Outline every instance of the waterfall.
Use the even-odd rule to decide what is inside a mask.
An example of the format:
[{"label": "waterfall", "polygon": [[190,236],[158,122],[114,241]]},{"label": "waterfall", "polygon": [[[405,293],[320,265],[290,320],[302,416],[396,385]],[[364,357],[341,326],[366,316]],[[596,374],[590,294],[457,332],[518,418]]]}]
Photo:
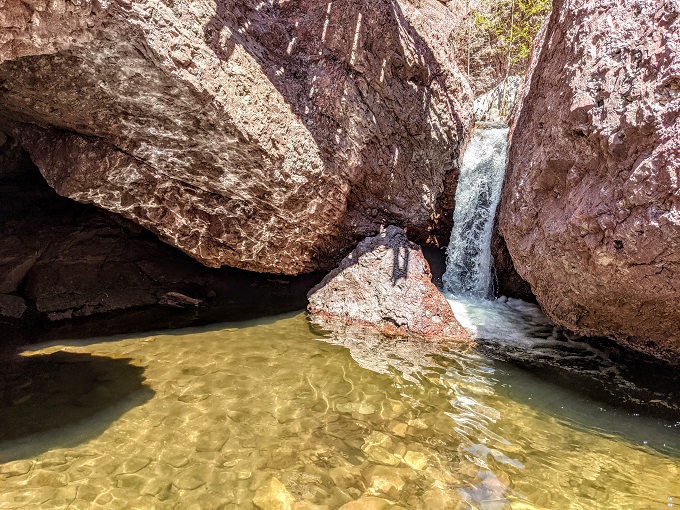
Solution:
[{"label": "waterfall", "polygon": [[489,298],[492,290],[492,278],[491,243],[495,214],[500,198],[507,160],[507,142],[508,128],[504,125],[478,123],[464,155],[455,197],[454,224],[447,252],[447,267],[443,279],[444,290],[461,297]]},{"label": "waterfall", "polygon": [[453,228],[447,252],[447,267],[443,279],[444,292],[457,319],[478,341],[491,341],[496,349],[500,346],[521,346],[525,348],[552,348],[556,339],[554,327],[538,306],[515,299],[504,297],[492,299],[492,267],[491,242],[496,211],[500,198],[507,160],[507,143],[508,127],[500,124],[478,122],[464,156],[457,186]]}]

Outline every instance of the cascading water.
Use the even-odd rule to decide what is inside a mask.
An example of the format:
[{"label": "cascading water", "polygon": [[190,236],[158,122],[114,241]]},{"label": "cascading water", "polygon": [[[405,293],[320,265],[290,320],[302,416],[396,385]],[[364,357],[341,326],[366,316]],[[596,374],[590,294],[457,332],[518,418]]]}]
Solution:
[{"label": "cascading water", "polygon": [[553,325],[537,306],[520,300],[503,298],[492,299],[492,270],[491,241],[496,211],[500,199],[507,161],[507,137],[509,129],[505,124],[479,122],[464,155],[456,193],[456,205],[450,243],[447,252],[447,267],[443,279],[444,292],[457,318],[466,329],[479,340],[488,340],[506,345],[524,346],[550,343],[554,340]]},{"label": "cascading water", "polygon": [[447,252],[447,268],[443,278],[444,289],[456,296],[472,296],[486,299],[491,294],[491,256],[490,247],[495,215],[500,198],[507,160],[507,143],[508,127],[496,124],[477,126],[464,156],[456,193],[456,205],[450,243]]}]

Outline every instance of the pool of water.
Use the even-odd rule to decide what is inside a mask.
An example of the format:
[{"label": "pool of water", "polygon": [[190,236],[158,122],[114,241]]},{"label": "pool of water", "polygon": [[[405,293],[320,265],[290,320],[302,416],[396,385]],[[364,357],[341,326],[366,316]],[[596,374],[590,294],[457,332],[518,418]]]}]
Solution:
[{"label": "pool of water", "polygon": [[[465,353],[434,345],[354,333],[332,335],[312,328],[303,313],[248,322],[133,336],[58,342],[35,347],[1,366],[0,409],[0,508],[250,508],[346,509],[628,509],[667,508],[680,501],[680,415],[675,398],[677,379],[665,379],[648,389],[643,378],[630,377],[605,350],[575,345],[551,336],[546,326],[539,356],[526,359],[527,346],[502,347],[480,336],[480,347]],[[660,377],[670,370],[663,365],[645,366]],[[590,352],[587,363],[571,363],[576,353]]]}]

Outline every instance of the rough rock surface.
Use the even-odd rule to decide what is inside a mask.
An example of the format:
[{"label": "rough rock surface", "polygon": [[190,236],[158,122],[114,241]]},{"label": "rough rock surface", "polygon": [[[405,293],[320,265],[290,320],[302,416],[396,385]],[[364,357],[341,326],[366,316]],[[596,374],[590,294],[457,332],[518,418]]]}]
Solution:
[{"label": "rough rock surface", "polygon": [[53,53],[69,47],[73,44],[86,42],[92,40],[92,29],[95,25],[96,17],[93,11],[94,2],[90,0],[0,0],[0,63],[23,56]]},{"label": "rough rock surface", "polygon": [[638,349],[661,355],[668,350],[680,351],[680,105],[680,14],[677,3],[662,0],[649,2],[602,0],[572,1],[558,0],[539,44],[524,100],[512,133],[508,170],[498,222],[517,270],[527,280],[543,309],[558,323],[579,334],[611,336]]},{"label": "rough rock surface", "polygon": [[[95,3],[54,0],[60,9],[39,10],[37,4],[5,0],[4,19],[22,19],[0,25],[0,40],[9,39],[1,58],[62,51],[10,60],[0,66],[0,123],[27,149],[47,180],[60,194],[123,214],[208,266],[227,265],[271,273],[297,273],[332,267],[358,240],[392,222],[409,228],[420,242],[432,238],[439,222],[447,235],[455,184],[456,160],[470,123],[471,95],[468,83],[449,58],[447,8],[435,0],[423,0],[418,7],[407,1],[365,0],[278,2],[219,0],[111,1]],[[25,22],[27,8],[47,32],[36,35],[34,24]],[[34,41],[35,50],[20,41]]]},{"label": "rough rock surface", "polygon": [[[61,328],[60,319],[97,318],[96,324],[79,322],[77,329],[94,333],[130,331],[158,327],[184,326],[188,323],[241,319],[300,309],[305,305],[307,291],[322,278],[319,274],[291,277],[277,277],[230,268],[207,268],[175,249],[159,241],[154,235],[132,222],[114,214],[58,196],[44,181],[36,168],[13,169],[14,179],[0,179],[0,331],[0,351],[9,334],[25,326],[38,334],[47,329]],[[12,323],[10,328],[3,327],[2,320]],[[0,146],[0,164],[3,160],[3,151]],[[108,321],[108,312],[116,312]],[[88,326],[100,326],[93,332]],[[121,321],[120,313],[128,314]]]},{"label": "rough rock surface", "polygon": [[27,153],[24,151],[16,140],[0,132],[0,179],[15,178],[20,177],[22,173],[22,169],[31,164]]},{"label": "rough rock surface", "polygon": [[517,272],[504,240],[495,227],[491,242],[493,281],[493,292],[496,297],[502,296],[516,298],[528,302],[536,303],[536,299],[528,282],[523,279]]},{"label": "rough rock surface", "polygon": [[385,231],[374,237],[367,238],[315,287],[310,292],[308,309],[314,321],[320,323],[336,323],[371,327],[387,335],[419,337],[429,339],[446,339],[472,343],[472,339],[457,321],[448,302],[432,282],[429,267],[419,246],[411,243],[402,229],[390,225]]}]

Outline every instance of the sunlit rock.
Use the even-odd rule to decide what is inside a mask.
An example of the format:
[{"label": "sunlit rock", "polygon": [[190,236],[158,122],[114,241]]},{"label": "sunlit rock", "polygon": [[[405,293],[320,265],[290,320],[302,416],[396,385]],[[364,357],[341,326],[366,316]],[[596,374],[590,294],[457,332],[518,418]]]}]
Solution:
[{"label": "sunlit rock", "polygon": [[484,94],[475,99],[473,106],[474,116],[476,121],[497,122],[505,122],[510,112],[514,106],[517,92],[521,82],[521,76],[511,76],[501,82],[495,87]]},{"label": "sunlit rock", "polygon": [[0,465],[0,475],[7,477],[11,477],[23,475],[29,472],[33,465],[33,461],[23,460],[18,461],[10,462]]},{"label": "sunlit rock", "polygon": [[354,501],[350,502],[342,506],[339,510],[384,510],[390,506],[391,502],[385,499],[371,496],[366,496]]},{"label": "sunlit rock", "polygon": [[278,479],[274,477],[268,482],[263,485],[257,490],[253,499],[253,503],[262,510],[294,510],[295,499],[286,488]]},{"label": "sunlit rock", "polygon": [[426,491],[422,496],[422,500],[428,510],[462,510],[470,507],[464,501],[458,493],[453,490],[436,487]]},{"label": "sunlit rock", "polygon": [[558,0],[537,44],[530,73],[525,83],[524,100],[512,131],[507,174],[499,214],[499,226],[517,271],[530,285],[540,305],[555,323],[579,334],[612,337],[629,346],[659,356],[680,351],[680,187],[680,22],[677,3],[624,0]]},{"label": "sunlit rock", "polygon": [[196,452],[212,452],[221,450],[222,448],[229,438],[230,432],[226,426],[220,425],[214,429],[200,435],[199,436],[196,442]]},{"label": "sunlit rock", "polygon": [[89,42],[93,36],[93,28],[97,19],[95,3],[91,0],[67,1],[61,0],[41,1],[4,0],[0,5],[0,62],[24,56],[54,53],[67,48],[74,44]]},{"label": "sunlit rock", "polygon": [[180,472],[181,473],[172,480],[173,485],[179,489],[186,490],[194,490],[206,484],[208,475],[208,469],[201,466],[197,466],[192,468],[186,469]]},{"label": "sunlit rock", "polygon": [[471,339],[455,318],[448,302],[432,282],[429,266],[419,247],[409,241],[404,231],[392,225],[383,232],[360,243],[355,250],[342,261],[340,266],[327,275],[321,283],[310,291],[308,309],[314,321],[333,327],[333,323],[351,326],[366,326],[390,336],[411,336],[435,340],[449,340],[462,343],[470,343]]},{"label": "sunlit rock", "polygon": [[421,470],[425,468],[427,464],[427,457],[423,454],[419,452],[413,451],[408,451],[403,458],[404,463],[410,467],[415,470]]},{"label": "sunlit rock", "polygon": [[408,227],[419,241],[443,242],[449,226],[459,153],[471,122],[472,90],[450,56],[451,13],[436,0],[361,0],[278,2],[219,0],[68,2],[29,2],[6,0],[0,10],[0,61],[7,59],[0,67],[0,125],[28,150],[46,179],[60,194],[119,213],[155,232],[162,239],[210,267],[226,265],[263,272],[294,274],[332,268],[361,238],[377,233],[382,225],[393,223]]},{"label": "sunlit rock", "polygon": [[384,466],[373,466],[364,470],[363,475],[365,481],[368,488],[369,492],[377,496],[383,495],[392,499],[398,499],[406,483],[402,476],[401,477],[397,469]]}]

